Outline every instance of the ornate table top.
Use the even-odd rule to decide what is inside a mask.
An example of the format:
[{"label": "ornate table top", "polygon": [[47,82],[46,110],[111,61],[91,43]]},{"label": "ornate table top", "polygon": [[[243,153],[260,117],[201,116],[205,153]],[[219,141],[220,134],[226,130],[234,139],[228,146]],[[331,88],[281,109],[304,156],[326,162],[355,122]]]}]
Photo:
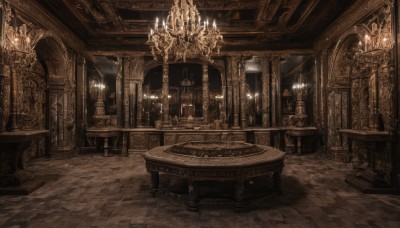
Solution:
[{"label": "ornate table top", "polygon": [[144,159],[147,161],[160,163],[179,166],[180,167],[205,168],[221,168],[246,167],[283,162],[285,153],[275,148],[258,145],[254,145],[242,142],[234,142],[230,145],[226,142],[189,142],[180,144],[163,146],[152,149],[143,154]]},{"label": "ornate table top", "polygon": [[49,130],[20,130],[22,131],[8,132],[4,132],[0,133],[0,142],[3,143],[11,143],[15,142],[28,141],[34,138],[42,137],[43,136],[47,134],[48,134]]}]

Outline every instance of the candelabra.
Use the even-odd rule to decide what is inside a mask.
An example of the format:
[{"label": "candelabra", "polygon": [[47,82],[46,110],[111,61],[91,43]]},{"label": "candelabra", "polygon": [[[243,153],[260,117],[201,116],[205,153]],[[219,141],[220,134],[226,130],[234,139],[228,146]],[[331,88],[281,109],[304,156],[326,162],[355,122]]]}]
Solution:
[{"label": "candelabra", "polygon": [[8,129],[11,131],[15,131],[19,130],[18,121],[18,117],[19,113],[18,108],[18,85],[22,75],[26,74],[29,70],[36,58],[36,53],[31,44],[30,45],[31,40],[27,30],[27,26],[24,24],[17,26],[17,15],[12,15],[10,10],[7,8],[5,28],[5,39],[0,46],[1,56],[1,65],[8,65],[10,70],[10,91],[11,89],[10,98],[10,112],[8,124]]},{"label": "candelabra", "polygon": [[211,55],[215,53],[219,54],[223,42],[223,38],[214,21],[211,27],[208,20],[202,21],[198,11],[192,0],[175,0],[168,15],[167,19],[162,21],[162,25],[160,25],[157,17],[154,28],[150,30],[147,43],[151,49],[151,53],[156,61],[160,56],[166,64],[170,58],[174,58],[175,61],[182,59],[185,63],[187,58],[199,57],[204,60],[212,62]]}]

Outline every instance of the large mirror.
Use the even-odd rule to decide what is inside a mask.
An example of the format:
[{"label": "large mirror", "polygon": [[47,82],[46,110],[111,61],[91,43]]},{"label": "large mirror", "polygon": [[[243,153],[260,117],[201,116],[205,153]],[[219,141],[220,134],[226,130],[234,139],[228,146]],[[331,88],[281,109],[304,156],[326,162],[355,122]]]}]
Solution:
[{"label": "large mirror", "polygon": [[[192,118],[196,122],[203,122],[203,81],[202,64],[188,63],[184,64],[169,64],[169,92],[168,96],[169,100],[169,115],[175,125],[179,125],[179,123],[186,123],[188,118]],[[143,126],[155,126],[155,122],[162,119],[164,109],[161,97],[162,92],[162,66],[158,66],[149,70],[144,79],[143,88],[143,105],[144,111]],[[222,108],[221,104],[223,99],[222,92],[221,73],[210,64],[208,67],[208,98],[209,102],[207,110],[208,114],[208,122],[211,123],[215,120],[220,119],[221,110]]]},{"label": "large mirror", "polygon": [[245,90],[247,102],[246,107],[246,111],[247,127],[261,127],[262,125],[262,73],[261,69],[260,60],[258,57],[254,57],[247,61],[245,65],[246,79],[246,92]]},{"label": "large mirror", "polygon": [[288,57],[281,61],[280,70],[281,78],[280,84],[281,110],[282,126],[292,126],[303,127],[313,123],[312,116],[313,118],[313,97],[314,61],[314,57],[306,55],[301,55],[297,56]]},{"label": "large mirror", "polygon": [[88,95],[87,99],[88,107],[88,119],[91,126],[103,127],[108,126],[117,127],[117,107],[116,92],[117,62],[117,58],[113,56],[95,56],[93,63],[89,63],[87,72],[88,78],[87,83]]}]

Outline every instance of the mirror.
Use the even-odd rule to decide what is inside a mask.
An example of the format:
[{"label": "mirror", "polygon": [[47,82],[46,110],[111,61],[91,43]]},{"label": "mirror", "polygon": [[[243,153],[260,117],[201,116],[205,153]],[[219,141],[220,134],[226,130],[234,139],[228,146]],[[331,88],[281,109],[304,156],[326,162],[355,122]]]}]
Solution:
[{"label": "mirror", "polygon": [[[169,115],[173,121],[173,125],[179,125],[179,123],[185,123],[188,118],[193,118],[194,122],[203,123],[203,93],[202,70],[202,64],[186,63],[184,64],[169,64]],[[162,120],[163,106],[161,97],[162,91],[162,66],[158,66],[148,71],[144,79],[143,88],[143,105],[144,111],[143,126],[155,126],[155,121]],[[222,91],[221,75],[219,71],[212,66],[208,65],[208,71],[209,91],[208,95],[209,101],[208,110],[208,122],[211,123],[215,120],[220,118],[221,110],[221,103],[223,98]]]},{"label": "mirror", "polygon": [[292,126],[301,127],[307,126],[312,123],[313,111],[313,94],[312,87],[313,89],[314,65],[314,57],[303,55],[291,56],[281,61],[280,70],[281,81],[280,85],[281,97],[281,109],[282,127]]}]

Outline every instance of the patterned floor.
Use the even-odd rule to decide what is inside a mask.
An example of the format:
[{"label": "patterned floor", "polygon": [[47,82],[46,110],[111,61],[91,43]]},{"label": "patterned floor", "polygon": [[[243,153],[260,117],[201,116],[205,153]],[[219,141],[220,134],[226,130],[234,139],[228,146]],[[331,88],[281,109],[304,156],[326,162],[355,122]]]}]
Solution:
[{"label": "patterned floor", "polygon": [[329,161],[318,155],[287,156],[282,178],[283,194],[267,201],[256,209],[241,213],[236,213],[231,209],[214,209],[204,208],[197,212],[189,212],[182,206],[165,199],[151,198],[148,193],[149,183],[149,176],[145,171],[143,158],[138,154],[131,154],[129,158],[117,157],[104,157],[96,155],[83,155],[66,160],[40,159],[27,164],[27,170],[46,180],[46,185],[27,196],[0,196],[0,227],[161,227],[324,227],[400,227],[400,196],[386,195],[368,195],[360,193],[344,183],[344,175],[350,171],[350,165]]}]

